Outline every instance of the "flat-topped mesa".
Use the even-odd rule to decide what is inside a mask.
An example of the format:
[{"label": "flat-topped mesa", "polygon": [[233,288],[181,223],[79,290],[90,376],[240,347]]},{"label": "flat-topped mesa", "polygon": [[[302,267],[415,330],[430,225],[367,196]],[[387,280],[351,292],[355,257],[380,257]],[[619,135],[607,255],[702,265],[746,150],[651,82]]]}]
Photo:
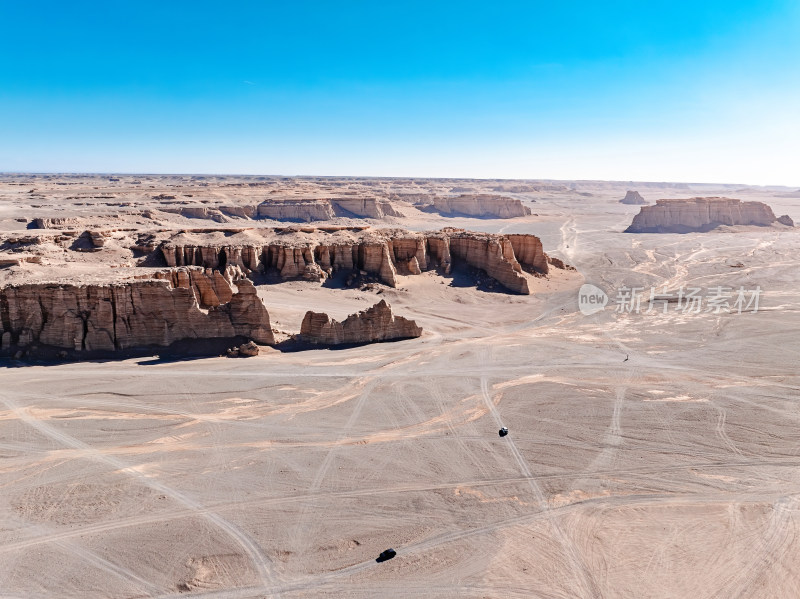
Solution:
[{"label": "flat-topped mesa", "polygon": [[337,215],[338,216],[344,216],[353,215],[357,217],[366,218],[380,219],[388,216],[393,217],[403,217],[404,215],[393,207],[389,201],[382,199],[371,197],[355,197],[351,198],[335,198],[331,200]]},{"label": "flat-topped mesa", "polygon": [[58,229],[66,227],[73,227],[79,225],[80,219],[76,217],[53,217],[49,218],[33,218],[28,225],[28,229]]},{"label": "flat-topped mesa", "polygon": [[423,330],[413,321],[402,317],[393,315],[389,304],[383,300],[368,309],[349,316],[342,323],[334,320],[324,313],[307,312],[302,322],[300,336],[303,341],[316,344],[327,345],[358,344],[419,337]]},{"label": "flat-topped mesa", "polygon": [[335,217],[332,205],[328,200],[318,199],[295,200],[291,199],[271,199],[263,202],[257,206],[257,217],[281,221],[305,222],[330,220]]},{"label": "flat-topped mesa", "polygon": [[265,344],[274,343],[268,312],[256,293],[256,289],[248,279],[238,280],[234,287],[219,273],[208,272],[198,268],[190,268],[171,273],[159,273],[153,278],[91,284],[46,283],[11,285],[0,288],[0,302],[2,351],[8,353],[34,346],[41,346],[78,352],[111,352],[154,347],[166,347],[178,341],[246,337]]},{"label": "flat-topped mesa", "polygon": [[647,203],[645,199],[641,195],[638,191],[633,190],[628,190],[624,198],[619,201],[623,204],[634,205],[646,205]]},{"label": "flat-topped mesa", "polygon": [[530,289],[524,271],[542,275],[549,272],[549,261],[537,236],[523,234],[507,235],[470,232],[459,229],[447,228],[440,231],[420,233],[397,229],[324,231],[318,230],[305,230],[283,233],[257,243],[252,236],[242,237],[239,243],[228,237],[201,244],[189,235],[179,235],[161,245],[160,249],[168,266],[197,266],[223,270],[232,265],[245,274],[259,272],[278,276],[281,280],[300,279],[322,281],[336,271],[362,271],[377,278],[386,285],[396,288],[399,275],[417,275],[424,271],[438,269],[445,275],[450,273],[455,260],[484,271],[511,291],[529,295]]},{"label": "flat-topped mesa", "polygon": [[490,217],[506,219],[531,215],[531,210],[522,204],[519,199],[511,198],[498,195],[482,194],[463,194],[455,197],[437,196],[430,202],[425,201],[420,204],[420,209],[437,212],[441,214],[451,216]]},{"label": "flat-topped mesa", "polygon": [[659,199],[654,206],[644,206],[634,218],[632,224],[624,231],[632,233],[671,233],[704,232],[722,225],[734,226],[743,225],[768,226],[778,222],[771,208],[766,203],[718,197],[697,197],[689,199]]},{"label": "flat-topped mesa", "polygon": [[284,198],[268,199],[257,206],[257,217],[283,221],[305,222],[330,220],[339,217],[351,217],[380,219],[387,216],[402,217],[403,214],[395,210],[388,201],[372,197],[355,197],[351,198],[338,198],[300,199]]}]

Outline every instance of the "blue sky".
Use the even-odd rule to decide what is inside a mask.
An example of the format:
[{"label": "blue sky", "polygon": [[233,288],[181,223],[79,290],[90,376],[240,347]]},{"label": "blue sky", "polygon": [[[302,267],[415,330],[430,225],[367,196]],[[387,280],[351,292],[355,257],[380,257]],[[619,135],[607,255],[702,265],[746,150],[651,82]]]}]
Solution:
[{"label": "blue sky", "polygon": [[161,1],[48,2],[0,0],[0,171],[155,172],[538,178],[696,181],[800,185],[800,3],[793,1],[684,1],[437,2],[313,1],[253,2]]}]

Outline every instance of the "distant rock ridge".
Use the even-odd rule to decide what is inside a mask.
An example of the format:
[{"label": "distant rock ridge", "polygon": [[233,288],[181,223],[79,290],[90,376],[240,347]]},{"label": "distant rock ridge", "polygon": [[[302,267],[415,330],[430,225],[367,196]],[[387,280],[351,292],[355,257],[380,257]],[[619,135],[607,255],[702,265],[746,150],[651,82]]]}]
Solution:
[{"label": "distant rock ridge", "polygon": [[619,201],[623,204],[634,205],[643,205],[647,204],[646,200],[642,197],[638,191],[632,190],[628,190],[624,198]]},{"label": "distant rock ridge", "polygon": [[484,194],[463,194],[455,197],[447,196],[437,196],[424,200],[417,205],[422,210],[434,211],[444,215],[476,217],[512,218],[526,216],[531,214],[531,210],[518,199],[498,195]]},{"label": "distant rock ridge", "polygon": [[159,248],[168,266],[199,266],[215,269],[236,266],[246,275],[256,272],[273,273],[283,279],[324,280],[336,271],[362,271],[377,276],[386,286],[397,287],[397,275],[417,275],[424,271],[438,269],[449,275],[454,260],[484,271],[512,292],[530,294],[530,288],[524,271],[546,276],[551,264],[538,237],[525,234],[507,235],[473,232],[447,227],[439,231],[419,233],[396,229],[333,232],[328,235],[319,235],[318,230],[310,229],[311,234],[284,235],[258,244],[255,240],[234,244],[224,239],[214,243],[192,242],[188,236],[179,236],[163,243]]},{"label": "distant rock ridge", "polygon": [[327,314],[310,311],[306,313],[301,326],[300,339],[315,344],[326,345],[358,344],[419,337],[423,330],[413,321],[402,317],[393,315],[389,304],[382,300],[368,309],[349,316],[342,323],[330,318]]},{"label": "distant rock ridge", "polygon": [[274,343],[267,309],[258,297],[252,282],[246,279],[230,282],[220,273],[197,268],[156,273],[155,278],[91,284],[39,283],[10,285],[0,288],[0,348],[6,353],[39,345],[78,352],[112,352],[145,347],[167,347],[176,341],[244,337],[266,344]]},{"label": "distant rock ridge", "polygon": [[364,197],[342,198],[331,198],[307,199],[279,198],[266,200],[257,206],[256,213],[257,217],[283,221],[309,222],[330,220],[338,216],[379,219],[389,216],[402,218],[403,214],[394,209],[388,201],[372,197]]},{"label": "distant rock ridge", "polygon": [[625,231],[631,233],[671,233],[704,232],[722,225],[744,225],[767,226],[777,222],[786,224],[788,217],[780,222],[766,203],[718,197],[696,197],[688,199],[659,199],[654,206],[644,206],[634,218],[631,224]]},{"label": "distant rock ridge", "polygon": [[56,229],[64,227],[70,227],[75,226],[79,223],[79,219],[75,217],[53,217],[49,218],[34,218],[29,224],[28,228],[33,229]]}]

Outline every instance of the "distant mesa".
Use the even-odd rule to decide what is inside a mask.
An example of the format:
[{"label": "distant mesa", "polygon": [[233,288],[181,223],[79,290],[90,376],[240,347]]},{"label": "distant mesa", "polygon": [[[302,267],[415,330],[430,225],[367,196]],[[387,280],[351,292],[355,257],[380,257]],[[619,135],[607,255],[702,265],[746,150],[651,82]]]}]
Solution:
[{"label": "distant mesa", "polygon": [[74,217],[54,217],[50,218],[35,218],[29,223],[27,228],[32,229],[55,229],[73,226],[79,224],[79,219]]},{"label": "distant mesa", "polygon": [[393,315],[390,305],[384,299],[368,309],[349,316],[340,323],[324,313],[308,311],[303,319],[300,336],[302,340],[310,343],[331,346],[336,345],[369,343],[393,340],[415,338],[421,336],[422,330],[413,320]]},{"label": "distant mesa", "polygon": [[624,231],[631,233],[675,233],[706,232],[721,226],[745,225],[750,226],[769,226],[777,223],[784,226],[793,226],[792,220],[787,216],[776,218],[771,208],[762,202],[750,201],[719,197],[697,197],[688,199],[659,199],[654,206],[644,206],[634,218],[632,224]]},{"label": "distant mesa", "polygon": [[455,197],[439,196],[424,199],[416,204],[419,209],[428,212],[437,212],[446,216],[460,216],[484,218],[513,218],[531,215],[531,210],[518,199],[488,194],[463,194]]},{"label": "distant mesa", "polygon": [[337,217],[347,217],[381,219],[385,217],[404,217],[402,213],[393,208],[389,201],[373,197],[352,197],[354,198],[268,199],[257,206],[257,217],[283,221],[306,222],[331,220]]},{"label": "distant mesa", "polygon": [[634,205],[643,205],[647,204],[646,200],[642,197],[638,191],[632,190],[628,190],[625,197],[619,202],[623,204]]},{"label": "distant mesa", "polygon": [[528,193],[551,192],[557,192],[568,191],[570,188],[564,185],[542,184],[533,185],[527,184],[520,184],[516,185],[499,185],[492,188],[492,191],[503,193]]}]

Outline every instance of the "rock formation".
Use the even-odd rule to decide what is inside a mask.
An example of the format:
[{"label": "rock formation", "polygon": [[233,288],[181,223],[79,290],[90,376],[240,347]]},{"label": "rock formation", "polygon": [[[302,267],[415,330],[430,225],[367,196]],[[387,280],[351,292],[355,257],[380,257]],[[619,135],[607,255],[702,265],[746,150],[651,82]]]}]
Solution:
[{"label": "rock formation", "polygon": [[246,279],[236,281],[235,285],[228,284],[220,273],[211,273],[195,268],[162,273],[158,279],[131,280],[102,284],[43,283],[11,285],[0,288],[0,337],[3,351],[40,345],[67,350],[109,352],[147,347],[164,347],[181,340],[227,338],[243,336],[265,344],[274,343],[269,316],[252,283]]},{"label": "rock formation", "polygon": [[643,205],[647,204],[646,200],[642,197],[638,191],[634,191],[628,190],[624,198],[619,202],[623,204],[636,205]]},{"label": "rock formation", "polygon": [[379,219],[387,216],[398,217],[403,217],[404,215],[393,208],[390,202],[370,197],[355,197],[353,198],[336,198],[331,201],[337,211],[337,215],[343,215],[339,212],[345,211],[357,217]]},{"label": "rock formation", "polygon": [[747,225],[768,226],[778,221],[771,208],[764,203],[751,201],[745,202],[735,199],[716,197],[698,197],[689,199],[659,199],[654,206],[644,206],[634,218],[632,224],[624,231],[632,233],[671,233],[704,232],[721,225]]},{"label": "rock formation", "polygon": [[180,235],[162,244],[160,249],[168,266],[199,266],[220,270],[233,265],[246,275],[254,272],[271,273],[283,279],[323,280],[336,271],[361,271],[374,276],[388,286],[396,287],[398,275],[417,275],[424,271],[438,268],[445,274],[450,274],[454,259],[482,270],[513,292],[526,294],[530,293],[524,270],[537,274],[548,274],[549,263],[540,240],[534,235],[504,235],[470,232],[459,229],[447,228],[437,232],[418,233],[396,229],[357,231],[343,230],[322,234],[320,230],[283,235],[258,243],[251,237],[233,244],[235,237],[223,237],[214,243],[194,241],[190,235]]},{"label": "rock formation", "polygon": [[253,219],[257,213],[257,207],[246,205],[242,206],[232,205],[223,205],[219,207],[219,211],[226,216],[238,218]]},{"label": "rock formation", "polygon": [[224,223],[229,221],[219,210],[203,206],[189,206],[173,207],[159,206],[159,211],[177,214],[186,218],[197,219],[209,219],[219,223]]},{"label": "rock formation", "polygon": [[437,196],[431,199],[430,203],[424,202],[420,204],[420,209],[438,212],[444,215],[478,217],[511,218],[530,215],[532,210],[522,204],[520,200],[498,195],[480,194],[474,195],[465,194],[454,197]]},{"label": "rock formation", "polygon": [[349,316],[342,323],[332,319],[326,314],[309,311],[305,314],[301,327],[301,339],[311,343],[325,345],[357,344],[419,337],[423,330],[412,320],[393,315],[389,304],[383,300],[366,310]]},{"label": "rock formation", "polygon": [[226,353],[227,356],[232,358],[239,357],[253,357],[259,355],[260,350],[257,344],[252,341],[250,341],[237,347],[229,348]]},{"label": "rock formation", "polygon": [[69,227],[77,225],[79,223],[79,219],[74,217],[54,217],[50,218],[35,218],[29,223],[28,228],[31,229],[58,229],[64,227]]},{"label": "rock formation", "polygon": [[792,227],[794,226],[794,222],[793,221],[789,215],[783,215],[777,218],[777,222],[786,226]]},{"label": "rock formation", "polygon": [[388,201],[370,197],[355,197],[351,198],[292,199],[268,199],[257,206],[257,214],[258,218],[268,218],[281,221],[305,222],[330,220],[338,216],[379,219],[388,216],[403,217],[401,213],[395,210]]},{"label": "rock formation", "polygon": [[314,200],[270,199],[258,205],[256,214],[260,218],[267,218],[280,221],[308,222],[333,219],[335,215],[331,203],[326,200]]}]

